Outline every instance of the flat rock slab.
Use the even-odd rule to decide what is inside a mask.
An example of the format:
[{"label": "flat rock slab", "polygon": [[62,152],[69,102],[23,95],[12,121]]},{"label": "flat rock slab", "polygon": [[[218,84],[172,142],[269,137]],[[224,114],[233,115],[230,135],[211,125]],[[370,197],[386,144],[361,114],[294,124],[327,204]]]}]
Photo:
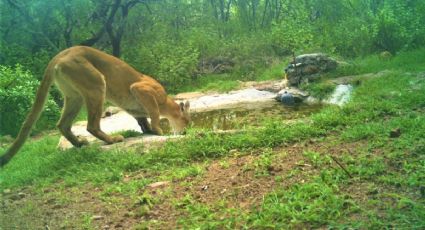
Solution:
[{"label": "flat rock slab", "polygon": [[246,104],[262,102],[273,101],[276,96],[276,93],[266,91],[262,91],[252,88],[234,91],[224,94],[207,95],[199,97],[195,99],[189,100],[191,104],[191,111],[196,113],[197,112],[211,111],[211,110],[231,108],[237,107],[241,104]]},{"label": "flat rock slab", "polygon": [[393,71],[388,70],[384,70],[376,73],[368,73],[359,75],[345,76],[333,79],[331,82],[338,85],[339,84],[345,84],[343,85],[350,84],[356,84],[357,82],[366,80],[376,78],[382,77],[391,73]]}]

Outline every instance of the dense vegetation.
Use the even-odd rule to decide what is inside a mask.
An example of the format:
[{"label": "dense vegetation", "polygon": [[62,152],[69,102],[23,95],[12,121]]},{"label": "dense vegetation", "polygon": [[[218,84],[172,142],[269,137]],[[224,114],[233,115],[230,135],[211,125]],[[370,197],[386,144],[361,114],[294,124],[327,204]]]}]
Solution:
[{"label": "dense vegetation", "polygon": [[[40,79],[47,63],[57,52],[71,46],[78,45],[94,46],[124,59],[142,72],[155,76],[165,85],[168,91],[173,93],[194,88],[187,85],[199,85],[199,82],[211,82],[227,84],[229,80],[249,80],[281,77],[283,64],[288,61],[288,55],[312,51],[327,52],[337,56],[352,57],[388,51],[394,54],[400,51],[412,49],[425,45],[425,2],[418,0],[407,1],[397,0],[334,0],[330,1],[244,0],[153,1],[147,0],[110,0],[106,1],[86,0],[66,1],[62,0],[46,1],[32,0],[28,1],[12,0],[1,0],[0,5],[0,61],[2,82],[0,92],[8,90],[8,82],[18,77],[20,71],[33,76],[34,80]],[[22,83],[22,95],[7,95],[0,93],[2,100],[17,101],[19,97],[30,98],[27,92],[33,92],[32,87],[23,81],[15,81],[14,85]],[[21,110],[26,111],[31,102],[28,98],[20,109],[4,108],[17,117],[16,123],[20,123],[23,119]],[[17,127],[10,124],[0,130],[0,134],[15,134]],[[53,91],[54,100],[60,105],[62,100],[57,91]],[[277,71],[263,73],[272,67]],[[4,124],[9,122],[6,116],[1,122]],[[51,111],[59,110],[51,104]],[[40,129],[47,126],[39,124]],[[18,71],[11,76],[11,71]]]},{"label": "dense vegetation", "polygon": [[[293,55],[309,52],[325,52],[350,63],[322,77],[320,81],[303,87],[320,98],[333,88],[328,79],[343,76],[386,71],[384,76],[363,80],[356,85],[352,100],[344,107],[327,107],[303,121],[289,125],[280,120],[265,117],[260,129],[247,123],[241,133],[226,135],[190,129],[184,142],[171,142],[145,153],[144,146],[105,150],[96,145],[64,151],[56,150],[59,134],[53,131],[31,139],[8,165],[0,170],[0,229],[62,228],[67,229],[100,229],[105,227],[131,229],[183,228],[188,229],[280,229],[288,228],[425,229],[425,108],[425,0],[321,0],[300,1],[292,0],[74,0],[0,0],[0,155],[4,152],[19,128],[31,104],[46,64],[59,51],[74,45],[84,45],[96,47],[123,59],[142,72],[154,76],[162,82],[170,93],[193,90],[230,89],[237,85],[237,81],[262,80],[282,77],[282,70]],[[37,132],[53,127],[57,119],[62,99],[54,88],[45,110],[35,128]],[[148,185],[160,181],[169,181],[165,188],[151,190]],[[383,59],[378,55],[387,50],[393,56]],[[396,129],[398,136],[389,136]]]},{"label": "dense vegetation", "polygon": [[[57,52],[71,46],[78,45],[94,46],[124,59],[142,72],[155,76],[165,85],[168,91],[173,93],[193,88],[186,86],[204,82],[237,80],[251,80],[264,78],[264,72],[274,66],[278,71],[269,72],[265,78],[275,78],[282,75],[282,63],[288,62],[288,55],[312,51],[327,52],[337,56],[352,57],[388,51],[394,54],[400,51],[412,49],[423,46],[425,42],[425,2],[418,0],[407,1],[397,0],[338,0],[326,1],[320,0],[306,1],[268,0],[207,0],[190,1],[110,0],[106,1],[86,0],[67,1],[61,0],[46,1],[32,0],[28,1],[12,0],[1,0],[0,4],[1,18],[0,25],[0,76],[9,79],[18,78],[18,73],[10,76],[10,71],[23,71],[34,76],[34,80],[40,79],[47,63]],[[3,127],[0,134],[15,134],[17,127]],[[22,111],[8,108],[11,114],[18,117],[17,124],[22,121]],[[27,97],[32,88],[23,82],[23,97]],[[2,100],[17,101],[17,97],[2,93]],[[62,100],[57,91],[53,91],[54,100],[60,105]],[[27,100],[21,110],[27,110],[31,101]],[[9,85],[0,84],[0,91],[5,91]],[[7,123],[9,118],[5,117],[2,123]],[[46,127],[39,124],[40,128]]]},{"label": "dense vegetation", "polygon": [[284,55],[309,51],[323,51],[351,57],[386,51],[393,53],[422,46],[425,42],[425,31],[423,27],[425,23],[425,2],[418,0],[405,1],[399,0],[339,0],[325,1],[321,0],[305,1],[275,0],[203,0],[191,1],[109,0],[105,1],[87,0],[66,1],[62,0],[45,1],[33,0],[26,1],[14,0],[1,0],[0,5],[1,14],[0,65],[14,66],[18,63],[29,69],[39,78],[48,60],[59,51],[68,47],[80,44],[94,46],[120,56],[143,72],[156,76],[173,90],[206,73],[213,72],[217,64],[228,65],[220,69],[223,73],[231,69],[233,75],[243,79],[255,78],[255,72],[273,63],[274,58],[280,58]]}]

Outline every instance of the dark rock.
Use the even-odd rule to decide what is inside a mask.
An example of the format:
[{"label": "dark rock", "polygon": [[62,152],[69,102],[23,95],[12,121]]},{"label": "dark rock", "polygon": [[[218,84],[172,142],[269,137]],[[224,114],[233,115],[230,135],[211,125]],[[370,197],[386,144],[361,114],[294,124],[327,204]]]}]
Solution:
[{"label": "dark rock", "polygon": [[397,128],[390,131],[390,137],[392,138],[396,138],[400,137],[401,133],[401,132],[400,128]]},{"label": "dark rock", "polygon": [[295,103],[294,96],[290,93],[289,93],[286,91],[281,95],[280,100],[283,104],[289,106],[293,106]]},{"label": "dark rock", "polygon": [[22,199],[26,197],[26,194],[21,192],[19,193],[10,195],[9,198],[11,200],[16,201]]},{"label": "dark rock", "polygon": [[284,89],[278,92],[276,98],[275,96],[275,100],[281,102],[286,105],[292,105],[303,102],[307,97],[308,99],[309,94],[300,90],[296,88],[286,88],[288,89]]},{"label": "dark rock", "polygon": [[287,75],[289,85],[296,86],[300,84],[301,82],[314,80],[318,77],[320,73],[327,72],[336,69],[337,65],[338,65],[337,61],[322,53],[316,53],[312,54],[306,54],[295,57],[295,61],[291,62],[285,70],[285,72]]}]

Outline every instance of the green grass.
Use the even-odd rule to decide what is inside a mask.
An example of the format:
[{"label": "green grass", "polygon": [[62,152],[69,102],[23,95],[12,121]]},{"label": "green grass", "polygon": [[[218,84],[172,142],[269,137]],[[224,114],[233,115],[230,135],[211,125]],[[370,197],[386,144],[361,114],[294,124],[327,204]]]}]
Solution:
[{"label": "green grass", "polygon": [[[425,79],[422,74],[410,74],[405,71],[424,71],[424,54],[415,51],[395,56],[380,68],[394,70],[383,77],[366,80],[355,89],[353,98],[344,108],[329,106],[310,117],[311,123],[295,123],[289,125],[269,117],[261,125],[265,128],[246,127],[244,132],[230,135],[190,130],[184,141],[166,143],[163,147],[144,153],[134,149],[102,150],[97,146],[61,151],[56,150],[58,137],[52,136],[28,142],[16,157],[0,171],[0,190],[28,186],[47,188],[60,181],[67,188],[83,188],[88,185],[93,185],[102,189],[100,196],[104,202],[120,205],[120,197],[125,196],[142,202],[133,214],[146,218],[145,214],[157,204],[161,203],[160,198],[155,199],[142,195],[146,185],[152,182],[164,180],[177,182],[189,178],[202,178],[208,165],[217,159],[223,169],[231,168],[229,160],[232,150],[237,149],[238,157],[256,152],[261,152],[248,167],[254,171],[254,180],[269,177],[278,184],[283,183],[292,178],[301,177],[303,182],[292,184],[287,187],[277,186],[260,200],[258,205],[244,210],[227,206],[226,200],[205,204],[190,195],[175,200],[173,205],[182,215],[178,217],[177,224],[185,228],[209,229],[213,228],[228,229],[240,228],[251,229],[292,228],[342,228],[367,229],[404,228],[421,229],[425,227],[425,140]],[[306,142],[314,138],[318,150],[304,151],[301,158],[312,167],[313,173],[308,174],[297,168],[285,175],[271,176],[267,168],[276,161],[275,147]],[[358,59],[359,71],[379,71],[377,57]],[[144,175],[132,182],[124,182],[125,175]],[[343,171],[329,156],[336,156],[349,173]],[[400,128],[401,136],[391,139],[389,132]],[[83,225],[88,228],[93,224],[87,216],[82,219]],[[149,222],[145,222],[150,226],[159,226],[161,222]],[[321,145],[330,145],[336,148],[323,149]],[[354,188],[360,188],[361,194]],[[351,143],[358,147],[351,148]]]},{"label": "green grass", "polygon": [[202,91],[201,92],[213,91],[220,92],[226,92],[237,89],[240,85],[240,81],[263,81],[270,80],[283,79],[284,75],[283,66],[281,63],[272,65],[268,68],[260,67],[256,70],[252,77],[247,78],[241,75],[241,76],[233,74],[211,74],[199,77],[190,84],[191,85],[186,86],[179,90],[181,92]]},{"label": "green grass", "polygon": [[230,91],[237,88],[239,85],[238,81],[230,75],[228,74],[212,74],[210,75],[200,76],[189,85],[188,85],[184,87],[179,91],[183,92],[200,91],[202,92],[211,91],[225,92]]},{"label": "green grass", "polygon": [[324,80],[316,83],[302,84],[300,85],[300,89],[305,90],[303,91],[309,92],[310,95],[320,100],[326,99],[335,89],[336,87],[336,85],[331,82]]},{"label": "green grass", "polygon": [[375,73],[384,70],[393,70],[397,71],[410,72],[425,71],[425,65],[420,63],[425,63],[425,48],[421,48],[416,50],[405,52],[401,52],[388,59],[384,60],[377,55],[372,55],[364,57],[359,57],[355,59],[347,61],[348,65],[341,66],[341,67],[331,73],[328,74],[329,77],[333,77],[355,75],[369,73]]},{"label": "green grass", "polygon": [[261,228],[279,229],[290,228],[317,228],[324,225],[329,225],[352,211],[353,207],[352,201],[343,197],[338,192],[338,187],[334,186],[330,186],[325,183],[320,182],[312,182],[293,186],[288,190],[280,190],[267,196],[264,200],[260,209],[253,212],[248,221],[250,228],[256,229]]}]

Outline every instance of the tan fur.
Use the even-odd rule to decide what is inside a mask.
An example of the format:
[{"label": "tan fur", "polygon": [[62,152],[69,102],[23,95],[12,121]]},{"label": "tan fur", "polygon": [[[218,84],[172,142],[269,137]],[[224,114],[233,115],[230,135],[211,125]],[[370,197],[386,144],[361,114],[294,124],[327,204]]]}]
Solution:
[{"label": "tan fur", "polygon": [[[48,93],[49,87],[54,83],[58,86],[64,97],[64,105],[60,119],[57,125],[60,131],[74,146],[79,147],[88,142],[78,138],[71,132],[71,125],[84,103],[87,107],[88,117],[87,130],[96,137],[110,144],[122,141],[123,137],[119,135],[115,136],[109,136],[100,129],[100,122],[104,102],[108,101],[122,108],[135,117],[144,132],[162,135],[163,133],[159,125],[160,115],[168,118],[175,132],[181,132],[186,127],[190,120],[189,109],[189,103],[177,105],[166,93],[162,85],[152,78],[136,71],[124,61],[93,48],[81,46],[77,46],[62,51],[51,60],[45,71],[45,75],[37,92],[35,102],[22,127],[15,141],[12,145],[0,159],[0,166],[5,165],[16,153],[27,139],[32,127],[37,120],[44,106]],[[148,116],[152,120],[150,125],[147,120]]]}]

